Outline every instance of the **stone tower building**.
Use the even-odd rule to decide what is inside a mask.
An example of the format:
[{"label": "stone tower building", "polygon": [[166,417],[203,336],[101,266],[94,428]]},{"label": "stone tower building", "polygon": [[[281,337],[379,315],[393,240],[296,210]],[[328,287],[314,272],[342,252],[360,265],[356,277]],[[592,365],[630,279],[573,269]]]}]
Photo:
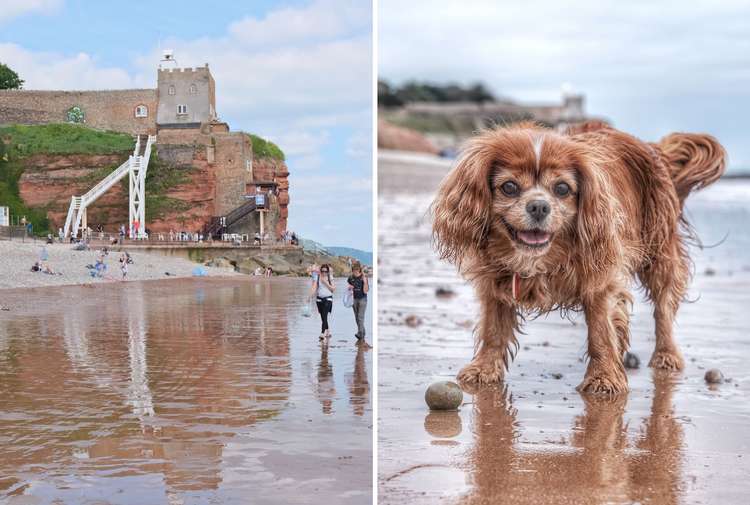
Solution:
[{"label": "stone tower building", "polygon": [[158,107],[156,121],[158,127],[200,127],[200,123],[208,123],[216,120],[216,109],[215,82],[206,63],[205,67],[158,69],[157,86],[157,95]]}]

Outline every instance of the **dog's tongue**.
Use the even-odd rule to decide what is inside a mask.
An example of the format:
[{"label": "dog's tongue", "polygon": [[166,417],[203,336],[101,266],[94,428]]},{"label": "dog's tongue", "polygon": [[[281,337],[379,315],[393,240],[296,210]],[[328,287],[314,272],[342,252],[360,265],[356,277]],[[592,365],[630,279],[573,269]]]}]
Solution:
[{"label": "dog's tongue", "polygon": [[550,233],[538,230],[533,230],[531,231],[518,231],[518,237],[524,242],[528,244],[542,244],[546,242],[550,239],[551,234]]}]

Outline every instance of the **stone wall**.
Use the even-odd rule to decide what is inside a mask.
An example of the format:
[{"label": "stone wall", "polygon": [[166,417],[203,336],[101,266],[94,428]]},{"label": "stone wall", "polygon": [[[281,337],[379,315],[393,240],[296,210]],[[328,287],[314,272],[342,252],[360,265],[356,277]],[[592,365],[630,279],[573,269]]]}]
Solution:
[{"label": "stone wall", "polygon": [[[68,122],[68,111],[74,107],[80,107],[84,115],[83,124],[97,129],[118,131],[133,134],[156,133],[157,94],[155,89],[135,89],[133,90],[77,91],[4,90],[0,90],[0,124],[39,124]],[[135,117],[135,108],[140,105],[146,105],[149,116],[142,118]]]}]

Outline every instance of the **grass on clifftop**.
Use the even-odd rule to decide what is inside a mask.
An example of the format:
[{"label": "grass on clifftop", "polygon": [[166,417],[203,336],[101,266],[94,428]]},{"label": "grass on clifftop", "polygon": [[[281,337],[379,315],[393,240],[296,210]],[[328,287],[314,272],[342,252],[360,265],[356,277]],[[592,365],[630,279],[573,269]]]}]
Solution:
[{"label": "grass on clifftop", "polygon": [[35,154],[64,155],[69,154],[112,154],[132,151],[135,142],[132,135],[95,130],[81,125],[65,124],[49,124],[47,125],[13,125],[0,127],[0,205],[8,206],[14,221],[24,215],[33,224],[34,233],[43,234],[48,231],[49,225],[45,208],[31,208],[26,206],[20,196],[18,184],[25,169],[22,159]]},{"label": "grass on clifftop", "polygon": [[285,161],[285,156],[282,150],[277,145],[258,136],[253,134],[248,134],[252,143],[254,157],[261,158],[270,158],[282,161]]},{"label": "grass on clifftop", "polygon": [[12,224],[16,223],[17,219],[25,215],[28,221],[32,223],[34,232],[38,233],[47,232],[49,225],[45,209],[32,209],[26,206],[19,195],[18,183],[21,175],[24,169],[20,162],[11,160],[6,147],[3,142],[0,142],[0,206],[8,206],[11,214]]},{"label": "grass on clifftop", "polygon": [[0,138],[6,145],[8,153],[11,158],[17,158],[29,156],[35,154],[109,154],[132,151],[135,144],[134,137],[128,134],[106,131],[95,130],[82,125],[62,124],[32,125],[15,125],[0,127]]}]

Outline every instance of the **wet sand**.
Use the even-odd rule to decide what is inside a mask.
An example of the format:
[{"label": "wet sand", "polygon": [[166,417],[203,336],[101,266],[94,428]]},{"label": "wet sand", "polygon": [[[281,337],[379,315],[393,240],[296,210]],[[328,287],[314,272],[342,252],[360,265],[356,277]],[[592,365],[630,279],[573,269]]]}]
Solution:
[{"label": "wet sand", "polygon": [[[526,324],[518,355],[502,386],[467,392],[459,412],[429,413],[423,398],[426,387],[435,380],[453,380],[459,369],[471,359],[473,348],[472,331],[478,308],[471,289],[457,275],[453,267],[438,260],[430,248],[430,230],[425,214],[440,175],[409,176],[410,185],[397,183],[401,174],[424,170],[443,170],[448,165],[391,155],[380,170],[379,225],[379,497],[380,503],[553,504],[647,503],[652,504],[745,504],[750,486],[750,324],[750,230],[750,181],[723,181],[689,198],[689,214],[706,245],[728,236],[721,246],[693,253],[697,268],[689,296],[695,302],[682,304],[675,331],[688,365],[683,373],[655,372],[646,366],[654,345],[651,307],[639,299],[632,320],[632,349],[641,359],[641,368],[628,371],[631,392],[612,402],[583,398],[575,389],[584,375],[585,325],[580,315],[569,321],[554,313]],[[702,378],[708,368],[719,368],[732,381],[709,387]],[[422,323],[415,328],[405,325],[405,318],[414,314]],[[453,297],[436,297],[439,286],[455,292]]]},{"label": "wet sand", "polygon": [[238,279],[194,279],[3,291],[3,305],[11,310],[0,312],[0,504],[200,504],[291,503],[371,504],[372,466],[371,352],[354,346],[354,318],[337,297],[332,320],[333,337],[326,346],[318,343],[319,319],[302,317],[301,308],[309,287],[305,279],[244,278]]}]

